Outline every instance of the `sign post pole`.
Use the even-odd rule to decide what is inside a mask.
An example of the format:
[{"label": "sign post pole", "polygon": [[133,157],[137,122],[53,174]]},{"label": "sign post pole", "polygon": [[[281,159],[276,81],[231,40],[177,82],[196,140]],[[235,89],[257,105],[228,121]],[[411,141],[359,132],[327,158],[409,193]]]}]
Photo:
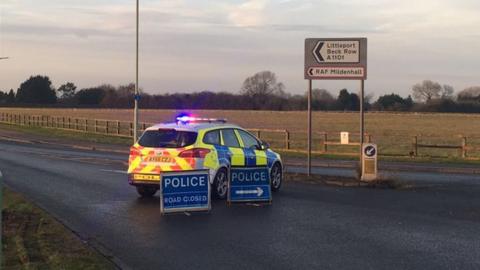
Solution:
[{"label": "sign post pole", "polygon": [[363,164],[362,165],[363,159],[363,154],[364,134],[364,80],[362,79],[360,84],[360,150],[360,172],[361,170],[360,177],[361,180],[363,172],[362,168]]},{"label": "sign post pole", "polygon": [[[308,142],[307,151],[308,155],[307,174],[311,176],[311,153],[312,135],[311,102],[312,80],[361,80],[359,97],[360,95],[360,168],[363,168],[362,160],[363,154],[362,148],[364,141],[364,81],[367,77],[367,38],[307,38],[305,41],[305,56],[304,75],[306,80],[309,80],[308,105]],[[359,174],[360,178],[362,178],[362,173]]]},{"label": "sign post pole", "polygon": [[138,135],[138,103],[139,89],[138,85],[139,77],[139,28],[139,0],[137,0],[136,3],[136,75],[135,90],[134,111],[134,126],[133,137],[134,143],[136,143]]},{"label": "sign post pole", "polygon": [[311,160],[312,140],[312,110],[311,106],[312,100],[312,80],[309,80],[308,97],[308,135],[307,141],[308,139],[307,146],[307,174],[310,178],[311,174]]}]

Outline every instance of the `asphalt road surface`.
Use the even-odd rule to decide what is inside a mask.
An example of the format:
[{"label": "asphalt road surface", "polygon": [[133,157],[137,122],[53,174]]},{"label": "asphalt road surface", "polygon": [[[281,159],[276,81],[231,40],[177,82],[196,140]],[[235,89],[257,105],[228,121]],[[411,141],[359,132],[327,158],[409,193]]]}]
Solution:
[{"label": "asphalt road surface", "polygon": [[214,201],[211,214],[184,214],[161,216],[159,212],[159,198],[139,199],[134,189],[127,184],[124,163],[127,159],[126,155],[83,151],[59,147],[0,142],[0,167],[6,185],[22,193],[62,221],[70,228],[107,254],[115,256],[121,266],[136,269],[428,269],[480,269],[480,182],[474,180],[450,183],[446,181],[399,190],[362,188],[343,188],[297,182],[286,182],[279,193],[275,193],[272,206],[236,205],[229,207],[222,201]]}]

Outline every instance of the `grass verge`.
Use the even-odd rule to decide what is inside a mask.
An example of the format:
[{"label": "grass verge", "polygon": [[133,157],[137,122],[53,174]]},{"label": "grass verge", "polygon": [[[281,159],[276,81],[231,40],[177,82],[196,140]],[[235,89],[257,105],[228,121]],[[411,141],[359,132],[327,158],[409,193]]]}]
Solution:
[{"label": "grass verge", "polygon": [[[67,139],[71,141],[86,142],[108,144],[129,146],[133,143],[131,138],[129,138],[112,136],[92,133],[88,133],[65,130],[49,128],[4,124],[0,123],[0,129],[4,129],[22,132],[26,134],[45,136],[63,139]],[[406,156],[384,156],[380,155],[379,160],[385,161],[404,162],[427,163],[431,163],[450,164],[454,165],[461,164],[467,164],[476,165],[480,164],[480,159],[466,159],[454,157],[419,156],[414,158]],[[314,153],[311,158],[316,158],[334,160],[358,160],[357,156],[326,154],[318,154]],[[277,151],[284,157],[292,157],[307,158],[305,153],[289,151]]]},{"label": "grass verge", "polygon": [[111,144],[120,145],[132,145],[132,139],[128,138],[111,136],[99,134],[88,133],[73,131],[59,129],[49,128],[36,127],[32,126],[24,126],[5,124],[0,124],[0,129],[5,129],[22,132],[26,134],[45,136],[53,137],[78,141],[97,143]]},{"label": "grass verge", "polygon": [[1,269],[9,270],[20,269],[115,269],[116,267],[108,260],[87,246],[73,233],[45,212],[24,199],[21,195],[7,188],[3,188],[2,228],[3,252]]}]

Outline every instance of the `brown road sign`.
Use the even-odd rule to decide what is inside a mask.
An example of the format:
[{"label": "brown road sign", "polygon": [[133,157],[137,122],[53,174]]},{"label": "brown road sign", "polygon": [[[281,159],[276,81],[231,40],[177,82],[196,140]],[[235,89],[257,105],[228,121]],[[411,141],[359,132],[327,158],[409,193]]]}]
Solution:
[{"label": "brown road sign", "polygon": [[313,80],[320,79],[347,79],[364,80],[367,76],[367,38],[307,38],[305,41],[305,79]]}]

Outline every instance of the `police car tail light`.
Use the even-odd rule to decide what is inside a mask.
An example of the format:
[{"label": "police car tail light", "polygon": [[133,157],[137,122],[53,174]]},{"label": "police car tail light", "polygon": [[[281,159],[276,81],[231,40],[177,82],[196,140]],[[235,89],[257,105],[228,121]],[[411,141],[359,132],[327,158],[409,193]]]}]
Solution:
[{"label": "police car tail light", "polygon": [[130,156],[137,156],[141,155],[140,150],[134,147],[131,147],[130,150]]},{"label": "police car tail light", "polygon": [[194,148],[192,149],[186,150],[181,152],[179,155],[179,157],[186,158],[205,158],[205,157],[210,151],[209,149],[201,148]]}]

